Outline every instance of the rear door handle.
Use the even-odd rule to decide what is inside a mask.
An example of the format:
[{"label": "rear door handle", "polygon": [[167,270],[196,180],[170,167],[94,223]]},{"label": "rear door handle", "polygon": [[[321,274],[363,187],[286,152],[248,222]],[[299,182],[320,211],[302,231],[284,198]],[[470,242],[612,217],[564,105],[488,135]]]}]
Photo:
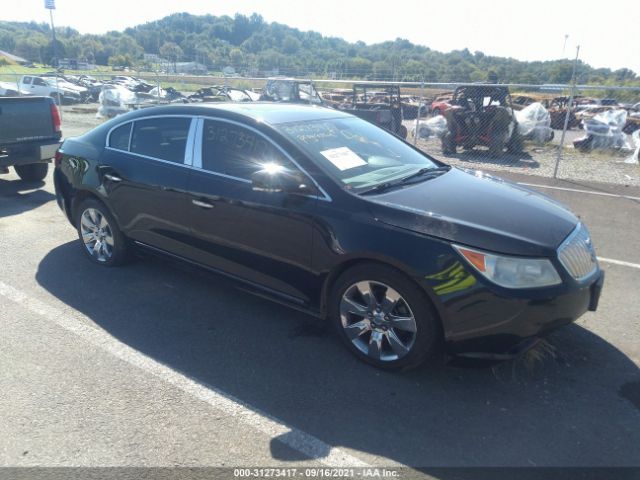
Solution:
[{"label": "rear door handle", "polygon": [[104,178],[105,178],[113,182],[120,182],[123,180],[120,177],[112,174],[104,174]]},{"label": "rear door handle", "polygon": [[205,201],[204,201],[193,199],[192,202],[195,205],[202,208],[209,209],[211,209],[215,206]]}]

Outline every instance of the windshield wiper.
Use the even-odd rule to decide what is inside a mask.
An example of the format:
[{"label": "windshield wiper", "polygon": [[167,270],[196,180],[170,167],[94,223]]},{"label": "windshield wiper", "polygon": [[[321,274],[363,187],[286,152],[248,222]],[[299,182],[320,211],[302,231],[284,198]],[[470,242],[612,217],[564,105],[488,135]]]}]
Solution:
[{"label": "windshield wiper", "polygon": [[396,180],[379,184],[372,188],[359,193],[362,195],[380,193],[391,188],[406,185],[410,179],[421,177],[424,179],[434,178],[450,170],[451,166],[444,166],[440,167],[422,168],[415,172],[398,180]]},{"label": "windshield wiper", "polygon": [[413,178],[425,176],[425,177],[438,176],[449,171],[451,167],[447,165],[443,166],[434,168],[422,168],[415,172],[401,179],[401,182],[404,183]]}]

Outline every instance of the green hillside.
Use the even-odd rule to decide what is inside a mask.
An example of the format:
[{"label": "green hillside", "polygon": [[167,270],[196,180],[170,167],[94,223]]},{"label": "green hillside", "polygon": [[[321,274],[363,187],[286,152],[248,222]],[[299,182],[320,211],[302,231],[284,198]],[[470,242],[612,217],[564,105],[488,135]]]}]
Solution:
[{"label": "green hillside", "polygon": [[[542,62],[527,62],[509,58],[494,57],[465,49],[448,53],[438,52],[402,39],[370,45],[361,42],[351,43],[339,38],[327,37],[315,32],[304,32],[281,24],[265,22],[260,15],[212,16],[196,16],[185,13],[177,13],[156,21],[118,32],[110,32],[103,35],[82,35],[72,28],[56,28],[59,57],[86,59],[99,65],[122,65],[140,68],[152,68],[151,64],[144,65],[143,53],[157,54],[171,62],[197,61],[206,65],[209,71],[217,71],[231,65],[239,74],[254,75],[277,72],[284,75],[438,82],[462,82],[485,81],[489,72],[495,72],[500,82],[521,83],[567,83],[571,76],[571,62],[567,60],[554,60]],[[0,22],[0,48],[35,62],[46,63],[51,61],[53,53],[49,25],[36,23]],[[611,70],[606,68],[596,69],[582,62],[579,67],[579,83],[640,85],[640,80],[634,72],[628,69]]]}]

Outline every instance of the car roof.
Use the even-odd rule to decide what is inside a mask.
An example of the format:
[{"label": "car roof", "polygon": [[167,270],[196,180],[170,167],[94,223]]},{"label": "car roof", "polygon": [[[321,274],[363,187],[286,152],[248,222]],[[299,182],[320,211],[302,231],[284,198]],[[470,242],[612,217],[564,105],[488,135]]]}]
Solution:
[{"label": "car roof", "polygon": [[241,116],[267,124],[274,125],[291,122],[327,119],[332,118],[347,118],[352,116],[338,110],[312,105],[263,102],[218,102],[214,103],[184,104],[151,107],[138,110],[127,115],[131,120],[136,117],[156,115],[195,115],[214,116],[219,115],[227,117],[232,116]]}]

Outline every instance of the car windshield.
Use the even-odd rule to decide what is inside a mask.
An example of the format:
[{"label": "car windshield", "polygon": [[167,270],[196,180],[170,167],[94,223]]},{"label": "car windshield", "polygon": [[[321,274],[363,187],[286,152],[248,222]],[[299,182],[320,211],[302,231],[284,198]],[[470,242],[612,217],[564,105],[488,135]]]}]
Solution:
[{"label": "car windshield", "polygon": [[413,174],[424,168],[438,168],[438,164],[425,155],[418,152],[395,136],[368,122],[357,118],[338,118],[321,120],[294,122],[278,125],[277,128],[307,153],[333,177],[337,179],[348,189],[355,192],[361,192],[384,183],[400,179]]}]

